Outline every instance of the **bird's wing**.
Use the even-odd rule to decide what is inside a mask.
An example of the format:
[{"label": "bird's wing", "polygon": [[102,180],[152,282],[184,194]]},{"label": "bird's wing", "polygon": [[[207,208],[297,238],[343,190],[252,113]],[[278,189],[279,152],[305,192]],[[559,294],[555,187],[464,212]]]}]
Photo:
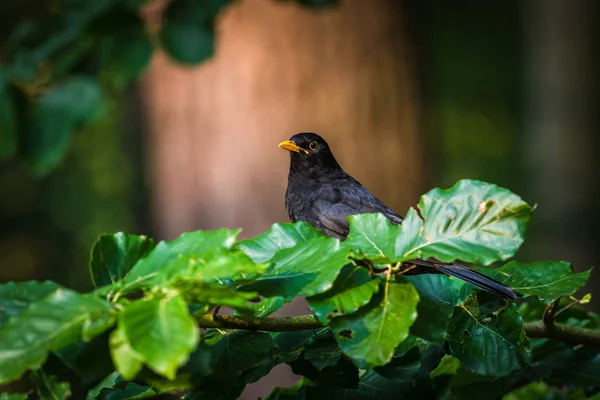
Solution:
[{"label": "bird's wing", "polygon": [[[311,221],[317,228],[322,230],[325,234],[343,239],[347,236],[349,229],[348,216],[363,213],[382,213],[388,217],[394,224],[400,224],[402,221],[402,217],[394,211],[385,206],[382,202],[377,199],[367,190],[359,184],[350,184],[345,186],[342,190],[335,191],[335,195],[329,196],[322,195],[312,203],[310,213],[315,221]],[[333,193],[331,190],[326,192]]]},{"label": "bird's wing", "polygon": [[341,203],[334,203],[324,200],[320,200],[313,203],[312,206],[311,214],[314,220],[310,222],[317,228],[327,235],[343,239],[348,235],[349,229],[349,224],[346,217],[355,213],[352,209],[345,204]]}]

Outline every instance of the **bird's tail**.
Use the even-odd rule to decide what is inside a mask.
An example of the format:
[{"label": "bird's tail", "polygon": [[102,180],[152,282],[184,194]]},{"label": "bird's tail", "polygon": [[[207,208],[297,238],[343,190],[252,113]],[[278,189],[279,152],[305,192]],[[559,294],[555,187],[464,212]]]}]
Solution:
[{"label": "bird's tail", "polygon": [[455,277],[473,285],[480,289],[484,290],[497,295],[505,299],[513,300],[522,296],[521,294],[501,283],[483,274],[469,268],[459,263],[455,262],[449,264],[426,260],[418,260],[415,264],[429,267],[447,275]]}]

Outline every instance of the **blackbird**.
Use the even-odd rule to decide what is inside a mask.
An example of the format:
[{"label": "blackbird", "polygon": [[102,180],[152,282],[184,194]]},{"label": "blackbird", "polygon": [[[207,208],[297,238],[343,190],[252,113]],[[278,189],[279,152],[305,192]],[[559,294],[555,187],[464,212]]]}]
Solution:
[{"label": "blackbird", "polygon": [[[281,148],[290,152],[290,167],[288,177],[288,184],[285,196],[285,203],[291,221],[307,221],[326,235],[344,240],[349,232],[348,216],[363,213],[382,213],[394,224],[400,224],[404,218],[385,205],[355,179],[344,171],[336,160],[327,142],[317,134],[309,132],[302,132],[279,144]],[[473,270],[457,262],[445,263],[432,259],[424,260],[418,259],[410,262],[412,273],[442,273],[459,278],[482,289],[507,299],[514,299],[520,296],[517,292],[489,277]]]}]

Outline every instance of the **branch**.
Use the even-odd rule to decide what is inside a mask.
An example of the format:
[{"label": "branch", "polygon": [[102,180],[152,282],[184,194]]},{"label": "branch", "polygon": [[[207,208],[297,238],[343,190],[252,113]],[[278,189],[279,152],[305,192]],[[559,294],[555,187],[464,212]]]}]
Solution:
[{"label": "branch", "polygon": [[554,323],[550,325],[546,324],[542,321],[525,324],[525,332],[529,338],[542,338],[553,339],[575,345],[579,344],[591,347],[600,348],[600,330],[595,330]]},{"label": "branch", "polygon": [[[313,315],[309,315],[290,317],[271,317],[263,318],[205,314],[196,318],[201,328],[242,329],[256,331],[265,331],[280,332],[310,330],[319,328],[323,326]],[[553,339],[575,345],[579,344],[591,347],[600,348],[600,330],[596,330],[581,328],[556,323],[548,324],[541,321],[533,323],[525,323],[524,326],[526,334],[530,338],[542,338]]]},{"label": "branch", "polygon": [[200,328],[240,329],[279,332],[310,330],[322,327],[323,325],[319,323],[313,315],[309,315],[289,317],[273,317],[267,318],[247,317],[224,315],[205,314],[195,318],[197,319]]}]

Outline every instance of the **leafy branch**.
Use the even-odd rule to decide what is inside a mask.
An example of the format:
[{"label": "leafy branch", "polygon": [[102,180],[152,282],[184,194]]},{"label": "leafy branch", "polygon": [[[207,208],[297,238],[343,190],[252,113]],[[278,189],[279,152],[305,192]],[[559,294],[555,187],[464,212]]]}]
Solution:
[{"label": "leafy branch", "polygon": [[[240,329],[254,331],[285,332],[317,329],[324,326],[312,315],[285,317],[266,317],[262,318],[224,315],[205,314],[196,318],[199,328],[232,329]],[[530,339],[553,339],[575,345],[582,345],[600,348],[600,330],[582,328],[541,320],[537,322],[524,323],[524,331]]]},{"label": "leafy branch", "polygon": [[[270,230],[254,238],[238,241],[239,230],[224,229],[184,233],[173,241],[156,243],[148,237],[119,233],[100,236],[92,249],[89,267],[95,291],[83,295],[51,282],[12,282],[0,286],[0,384],[11,382],[27,373],[48,378],[35,380],[39,393],[50,393],[56,398],[87,391],[89,399],[129,398],[186,391],[186,398],[238,398],[247,383],[255,381],[283,362],[305,378],[297,387],[275,390],[271,397],[314,398],[328,392],[334,398],[386,399],[401,396],[431,398],[468,398],[480,396],[482,384],[488,397],[497,398],[541,379],[550,394],[553,387],[586,388],[587,393],[600,390],[600,316],[579,307],[588,297],[559,306],[559,300],[571,296],[586,284],[592,270],[575,273],[568,262],[541,261],[527,264],[511,261],[523,241],[533,208],[508,190],[479,181],[462,180],[448,190],[435,189],[424,195],[416,209],[409,209],[402,225],[394,226],[382,214],[363,214],[350,217],[350,235],[344,242],[326,236],[307,223],[275,224]],[[391,273],[378,274],[415,257],[462,261],[483,266],[479,271],[520,292],[525,297],[512,303],[446,275],[424,274],[409,276]],[[292,317],[269,317],[286,303],[304,296],[312,314]],[[233,309],[235,315],[218,315],[221,307]],[[74,376],[66,382],[57,377]],[[65,375],[64,368],[77,372]]]}]

